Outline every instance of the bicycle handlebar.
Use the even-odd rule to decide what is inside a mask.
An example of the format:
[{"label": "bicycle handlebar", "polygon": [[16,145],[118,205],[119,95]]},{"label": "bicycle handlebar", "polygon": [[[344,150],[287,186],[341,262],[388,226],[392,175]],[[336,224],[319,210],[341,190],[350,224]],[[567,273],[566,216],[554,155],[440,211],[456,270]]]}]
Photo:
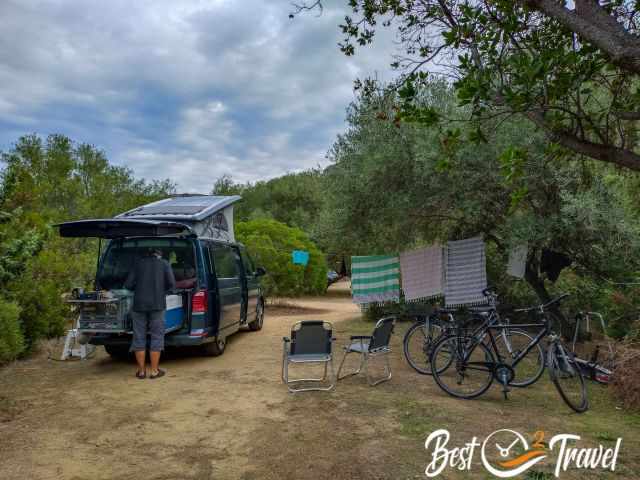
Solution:
[{"label": "bicycle handlebar", "polygon": [[570,296],[570,294],[569,293],[565,293],[561,295],[552,300],[545,304],[539,307],[543,310],[556,303]]},{"label": "bicycle handlebar", "polygon": [[564,299],[570,295],[569,293],[565,293],[561,295],[544,304],[538,305],[538,306],[519,309],[514,309],[514,312],[529,312],[535,310],[544,311],[550,306]]}]

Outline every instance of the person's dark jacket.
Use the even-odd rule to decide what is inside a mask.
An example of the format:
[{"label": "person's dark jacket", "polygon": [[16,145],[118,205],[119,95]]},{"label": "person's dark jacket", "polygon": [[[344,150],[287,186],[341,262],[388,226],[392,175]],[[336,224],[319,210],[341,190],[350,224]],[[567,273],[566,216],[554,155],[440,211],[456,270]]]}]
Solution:
[{"label": "person's dark jacket", "polygon": [[129,274],[124,286],[126,288],[134,291],[134,300],[132,309],[135,311],[157,311],[166,309],[166,294],[170,291],[175,289],[175,279],[170,264],[164,259],[154,256],[142,257],[135,265],[133,269]]}]

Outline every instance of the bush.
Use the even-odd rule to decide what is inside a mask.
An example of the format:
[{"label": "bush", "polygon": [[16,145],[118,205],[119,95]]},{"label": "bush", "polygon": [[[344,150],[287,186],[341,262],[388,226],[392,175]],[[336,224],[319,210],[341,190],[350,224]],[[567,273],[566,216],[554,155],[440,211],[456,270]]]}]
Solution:
[{"label": "bush", "polygon": [[398,321],[413,321],[416,314],[430,313],[439,299],[423,301],[411,302],[405,302],[402,297],[398,302],[388,302],[380,304],[369,304],[363,311],[364,318],[369,321],[377,321],[384,317],[393,315],[396,316]]},{"label": "bush", "polygon": [[[239,241],[247,246],[256,264],[265,268],[268,272],[263,281],[263,288],[267,296],[294,296],[304,294],[320,294],[326,292],[327,282],[327,270],[325,256],[301,229],[290,227],[280,222],[269,219],[257,219],[246,222],[240,222],[236,224],[236,234]],[[305,266],[292,264],[292,250],[304,250],[309,252],[309,263]]]},{"label": "bush", "polygon": [[24,272],[8,285],[7,294],[20,305],[20,321],[27,351],[31,350],[40,339],[57,337],[64,334],[70,319],[70,310],[62,295],[74,286],[88,286],[95,266],[95,252],[76,251],[74,242],[56,236],[47,242],[46,247],[25,264]]},{"label": "bush", "polygon": [[24,350],[24,342],[19,320],[20,308],[16,303],[0,299],[0,365],[16,359]]},{"label": "bush", "polygon": [[616,366],[614,370],[613,379],[611,386],[613,394],[622,402],[624,406],[631,409],[640,410],[640,347],[637,345],[628,344],[619,346],[616,350]]}]

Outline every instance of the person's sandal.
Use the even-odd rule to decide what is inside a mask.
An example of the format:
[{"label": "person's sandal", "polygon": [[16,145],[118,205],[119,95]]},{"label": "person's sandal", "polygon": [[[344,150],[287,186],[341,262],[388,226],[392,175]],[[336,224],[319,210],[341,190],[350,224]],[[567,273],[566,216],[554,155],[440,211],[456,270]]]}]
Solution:
[{"label": "person's sandal", "polygon": [[141,380],[146,378],[146,372],[142,371],[137,371],[136,374],[136,378],[140,379]]},{"label": "person's sandal", "polygon": [[154,375],[152,374],[150,374],[149,378],[152,379],[160,378],[166,374],[166,371],[162,369],[158,369],[158,373]]}]

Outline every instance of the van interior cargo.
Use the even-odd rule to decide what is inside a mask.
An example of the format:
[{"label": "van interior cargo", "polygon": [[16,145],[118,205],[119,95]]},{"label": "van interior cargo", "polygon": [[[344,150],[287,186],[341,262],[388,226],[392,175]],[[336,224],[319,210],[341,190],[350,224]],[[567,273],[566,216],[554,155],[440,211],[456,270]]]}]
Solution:
[{"label": "van interior cargo", "polygon": [[98,280],[99,288],[109,290],[122,289],[129,273],[133,268],[137,260],[146,254],[151,248],[161,250],[163,258],[169,261],[173,271],[178,289],[190,289],[196,286],[196,272],[193,245],[187,240],[170,238],[129,239],[112,241],[99,267]]}]

